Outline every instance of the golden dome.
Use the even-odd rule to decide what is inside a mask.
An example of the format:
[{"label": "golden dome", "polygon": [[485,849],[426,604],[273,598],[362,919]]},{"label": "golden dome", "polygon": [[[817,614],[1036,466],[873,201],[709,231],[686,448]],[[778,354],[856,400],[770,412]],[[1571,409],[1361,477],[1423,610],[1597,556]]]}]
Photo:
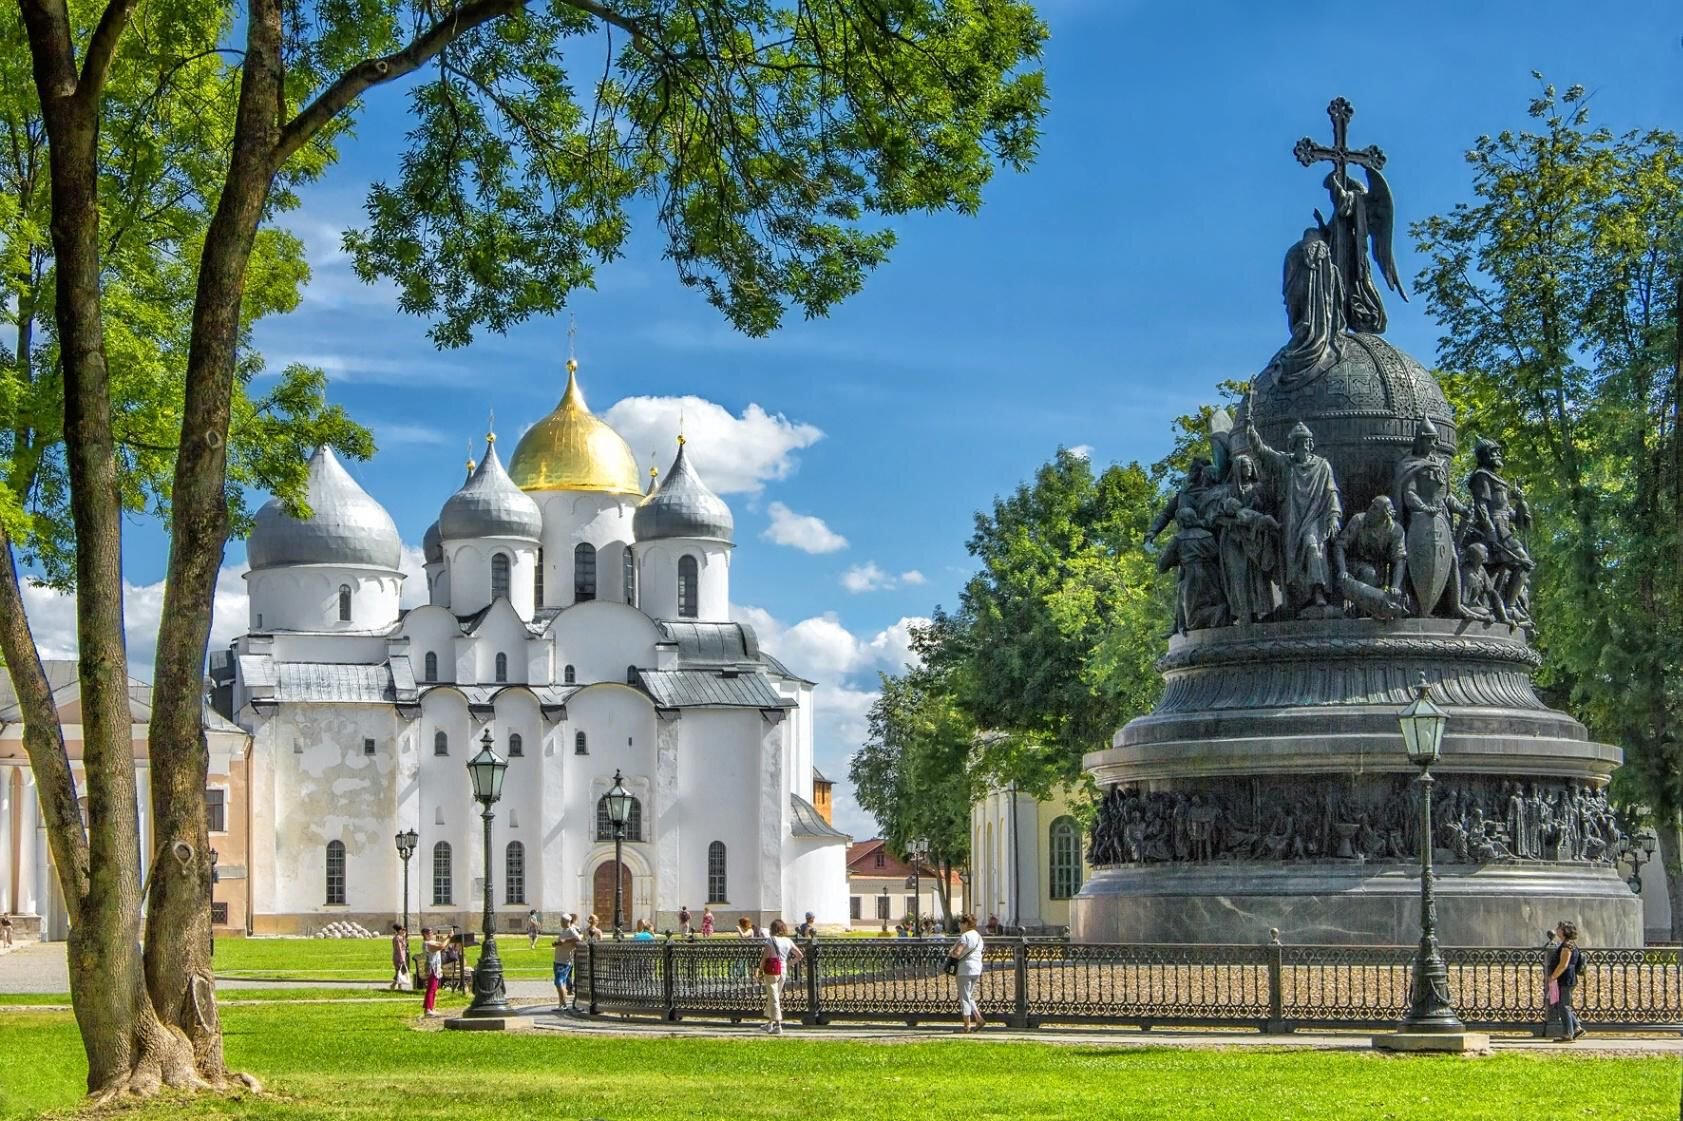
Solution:
[{"label": "golden dome", "polygon": [[524,490],[570,490],[642,496],[638,464],[626,442],[610,426],[590,413],[576,380],[576,363],[568,360],[568,384],[559,405],[521,437],[507,470],[517,486]]}]

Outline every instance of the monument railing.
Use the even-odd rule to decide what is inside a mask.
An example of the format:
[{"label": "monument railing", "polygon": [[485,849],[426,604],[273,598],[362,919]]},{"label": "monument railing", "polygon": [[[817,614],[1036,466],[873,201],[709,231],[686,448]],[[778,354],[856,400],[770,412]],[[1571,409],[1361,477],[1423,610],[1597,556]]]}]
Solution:
[{"label": "monument railing", "polygon": [[[1026,1029],[1046,1024],[1102,1024],[1142,1027],[1225,1027],[1274,1032],[1302,1029],[1381,1029],[1395,1026],[1408,1010],[1412,946],[1072,944],[1063,940],[988,938],[976,997],[985,1017]],[[607,942],[581,947],[578,954],[576,1007],[591,1014],[653,1015],[672,1020],[696,1018],[756,1019],[765,996],[757,975],[760,945],[727,936],[693,941]],[[784,1016],[813,1025],[852,1020],[908,1023],[956,1018],[956,984],[942,971],[948,940],[827,938],[801,943],[806,958],[785,977]],[[1586,963],[1573,1005],[1586,1026],[1631,1031],[1683,1031],[1683,966],[1677,946],[1640,949],[1584,949]],[[1445,948],[1455,1006],[1469,1029],[1541,1033],[1545,1013],[1543,948]]]}]

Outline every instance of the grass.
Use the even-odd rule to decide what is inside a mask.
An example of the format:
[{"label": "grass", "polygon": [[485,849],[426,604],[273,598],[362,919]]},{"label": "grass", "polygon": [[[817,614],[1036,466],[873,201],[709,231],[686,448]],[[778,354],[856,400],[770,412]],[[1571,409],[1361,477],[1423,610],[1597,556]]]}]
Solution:
[{"label": "grass", "polygon": [[[390,939],[335,939],[251,938],[218,940],[215,955],[215,970],[220,977],[269,980],[390,981]],[[525,935],[499,937],[497,945],[506,978],[548,981],[551,977],[552,949],[549,939],[540,939],[536,949],[529,949]],[[465,948],[469,964],[478,959],[478,946]],[[420,952],[419,936],[411,938],[413,952]]]},{"label": "grass", "polygon": [[[379,1000],[414,1003],[421,999],[419,993],[398,993],[382,987],[355,985],[341,985],[331,987],[315,988],[311,987],[266,989],[262,988],[218,989],[217,1004],[281,1001],[350,1000],[362,1001]],[[55,993],[0,993],[0,1007],[61,1005],[68,1007],[72,1001],[68,992]]]},{"label": "grass", "polygon": [[[891,1044],[787,1037],[726,1039],[577,1037],[553,1033],[492,1034],[415,1031],[413,1012],[377,1003],[230,1006],[224,1013],[228,1061],[263,1078],[269,1091],[256,1097],[160,1101],[121,1113],[133,1119],[218,1116],[293,1119],[460,1121],[512,1118],[694,1119],[840,1121],[891,1118],[1045,1118],[1201,1121],[1236,1118],[1300,1121],[1338,1119],[1510,1121],[1516,1118],[1594,1117],[1633,1121],[1676,1117],[1679,1084],[1676,1059],[1506,1054],[1479,1060],[1383,1057],[1373,1054],[1241,1049],[1196,1051],[945,1039]],[[74,1027],[68,1014],[10,1013],[0,1017],[0,1118],[75,1108],[85,1068]]]}]

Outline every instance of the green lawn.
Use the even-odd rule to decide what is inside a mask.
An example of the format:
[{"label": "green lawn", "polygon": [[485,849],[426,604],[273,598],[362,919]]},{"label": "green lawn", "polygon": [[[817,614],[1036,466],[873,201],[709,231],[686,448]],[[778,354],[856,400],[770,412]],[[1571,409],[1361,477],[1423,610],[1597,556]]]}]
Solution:
[{"label": "green lawn", "polygon": [[[741,1039],[644,1039],[415,1031],[413,1013],[378,1003],[230,1006],[224,1014],[228,1060],[262,1078],[270,1091],[260,1096],[157,1103],[122,1115],[141,1119],[189,1116],[466,1121],[531,1117],[620,1121],[723,1118],[740,1121],[912,1118],[1072,1118],[1195,1121],[1236,1118],[1272,1121],[1600,1118],[1634,1121],[1676,1117],[1679,1073],[1675,1059],[1505,1055],[1480,1060],[1383,1057],[1368,1053],[1239,1050],[1191,1051],[943,1039],[896,1044],[760,1036],[748,1030]],[[82,1057],[72,1021],[66,1014],[0,1013],[0,1118],[72,1109],[81,1093]]]},{"label": "green lawn", "polygon": [[[389,981],[391,975],[389,939],[234,938],[217,941],[214,964],[219,976],[254,979],[342,981]],[[552,948],[548,939],[541,940],[535,950],[529,949],[525,935],[499,937],[497,945],[507,978],[548,980],[551,976]],[[468,963],[478,960],[478,946],[466,948]],[[412,938],[412,950],[419,952],[419,936]]]}]

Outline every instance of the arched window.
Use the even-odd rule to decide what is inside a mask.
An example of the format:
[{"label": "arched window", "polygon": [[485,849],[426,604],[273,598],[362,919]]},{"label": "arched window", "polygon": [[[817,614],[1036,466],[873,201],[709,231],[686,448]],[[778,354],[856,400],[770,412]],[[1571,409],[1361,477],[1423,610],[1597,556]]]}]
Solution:
[{"label": "arched window", "polygon": [[424,661],[424,677],[426,682],[438,682],[438,655],[434,652],[427,652]]},{"label": "arched window", "polygon": [[448,738],[447,733],[443,730],[439,730],[435,732],[434,741],[434,752],[435,756],[447,756],[449,753]]},{"label": "arched window", "polygon": [[432,891],[432,905],[437,906],[447,906],[452,904],[452,856],[450,843],[441,841],[436,843],[433,848]]},{"label": "arched window", "polygon": [[563,676],[564,680],[564,684],[576,684],[576,674],[575,667],[568,663],[564,668]]},{"label": "arched window", "polygon": [[333,840],[326,847],[326,905],[346,905],[345,846],[341,841]]},{"label": "arched window", "polygon": [[680,618],[694,618],[698,616],[698,563],[692,555],[685,555],[678,560],[678,594],[677,613]]},{"label": "arched window", "polygon": [[575,739],[575,755],[588,755],[588,747],[586,734],[583,730],[576,732]]},{"label": "arched window", "polygon": [[[642,825],[640,800],[632,796],[630,802],[623,840],[633,842],[642,842]],[[597,840],[613,841],[613,825],[608,813],[607,799],[605,795],[599,799],[597,806]]]},{"label": "arched window", "polygon": [[707,880],[707,902],[711,904],[727,902],[726,853],[725,845],[719,841],[713,841],[708,845],[707,861],[708,865]]},{"label": "arched window", "polygon": [[636,567],[634,551],[628,544],[623,551],[623,579],[625,604],[636,606]]},{"label": "arched window", "polygon": [[1050,828],[1049,844],[1050,856],[1050,895],[1052,899],[1068,899],[1074,897],[1081,888],[1082,868],[1080,845],[1080,830],[1073,818],[1065,816],[1055,819]]},{"label": "arched window", "polygon": [[499,652],[495,658],[494,680],[498,683],[506,683],[508,679],[508,658],[506,654]]},{"label": "arched window", "polygon": [[526,900],[524,887],[525,879],[524,845],[517,840],[507,844],[505,855],[505,904],[524,904]]},{"label": "arched window", "polygon": [[523,738],[517,733],[511,733],[508,739],[508,753],[509,757],[519,757],[523,756]]},{"label": "arched window", "polygon": [[494,602],[498,598],[510,598],[510,557],[505,553],[497,553],[492,557],[491,566],[491,598]]},{"label": "arched window", "polygon": [[537,553],[536,566],[534,576],[534,610],[542,609],[544,605],[544,555],[541,547]]},{"label": "arched window", "polygon": [[351,622],[351,587],[347,584],[341,584],[338,590],[338,621]]},{"label": "arched window", "polygon": [[628,685],[636,685],[638,682],[638,668],[634,665],[627,665],[626,680]]},{"label": "arched window", "polygon": [[595,548],[587,543],[581,543],[574,548],[574,602],[583,602],[596,599],[596,572],[597,555]]}]

